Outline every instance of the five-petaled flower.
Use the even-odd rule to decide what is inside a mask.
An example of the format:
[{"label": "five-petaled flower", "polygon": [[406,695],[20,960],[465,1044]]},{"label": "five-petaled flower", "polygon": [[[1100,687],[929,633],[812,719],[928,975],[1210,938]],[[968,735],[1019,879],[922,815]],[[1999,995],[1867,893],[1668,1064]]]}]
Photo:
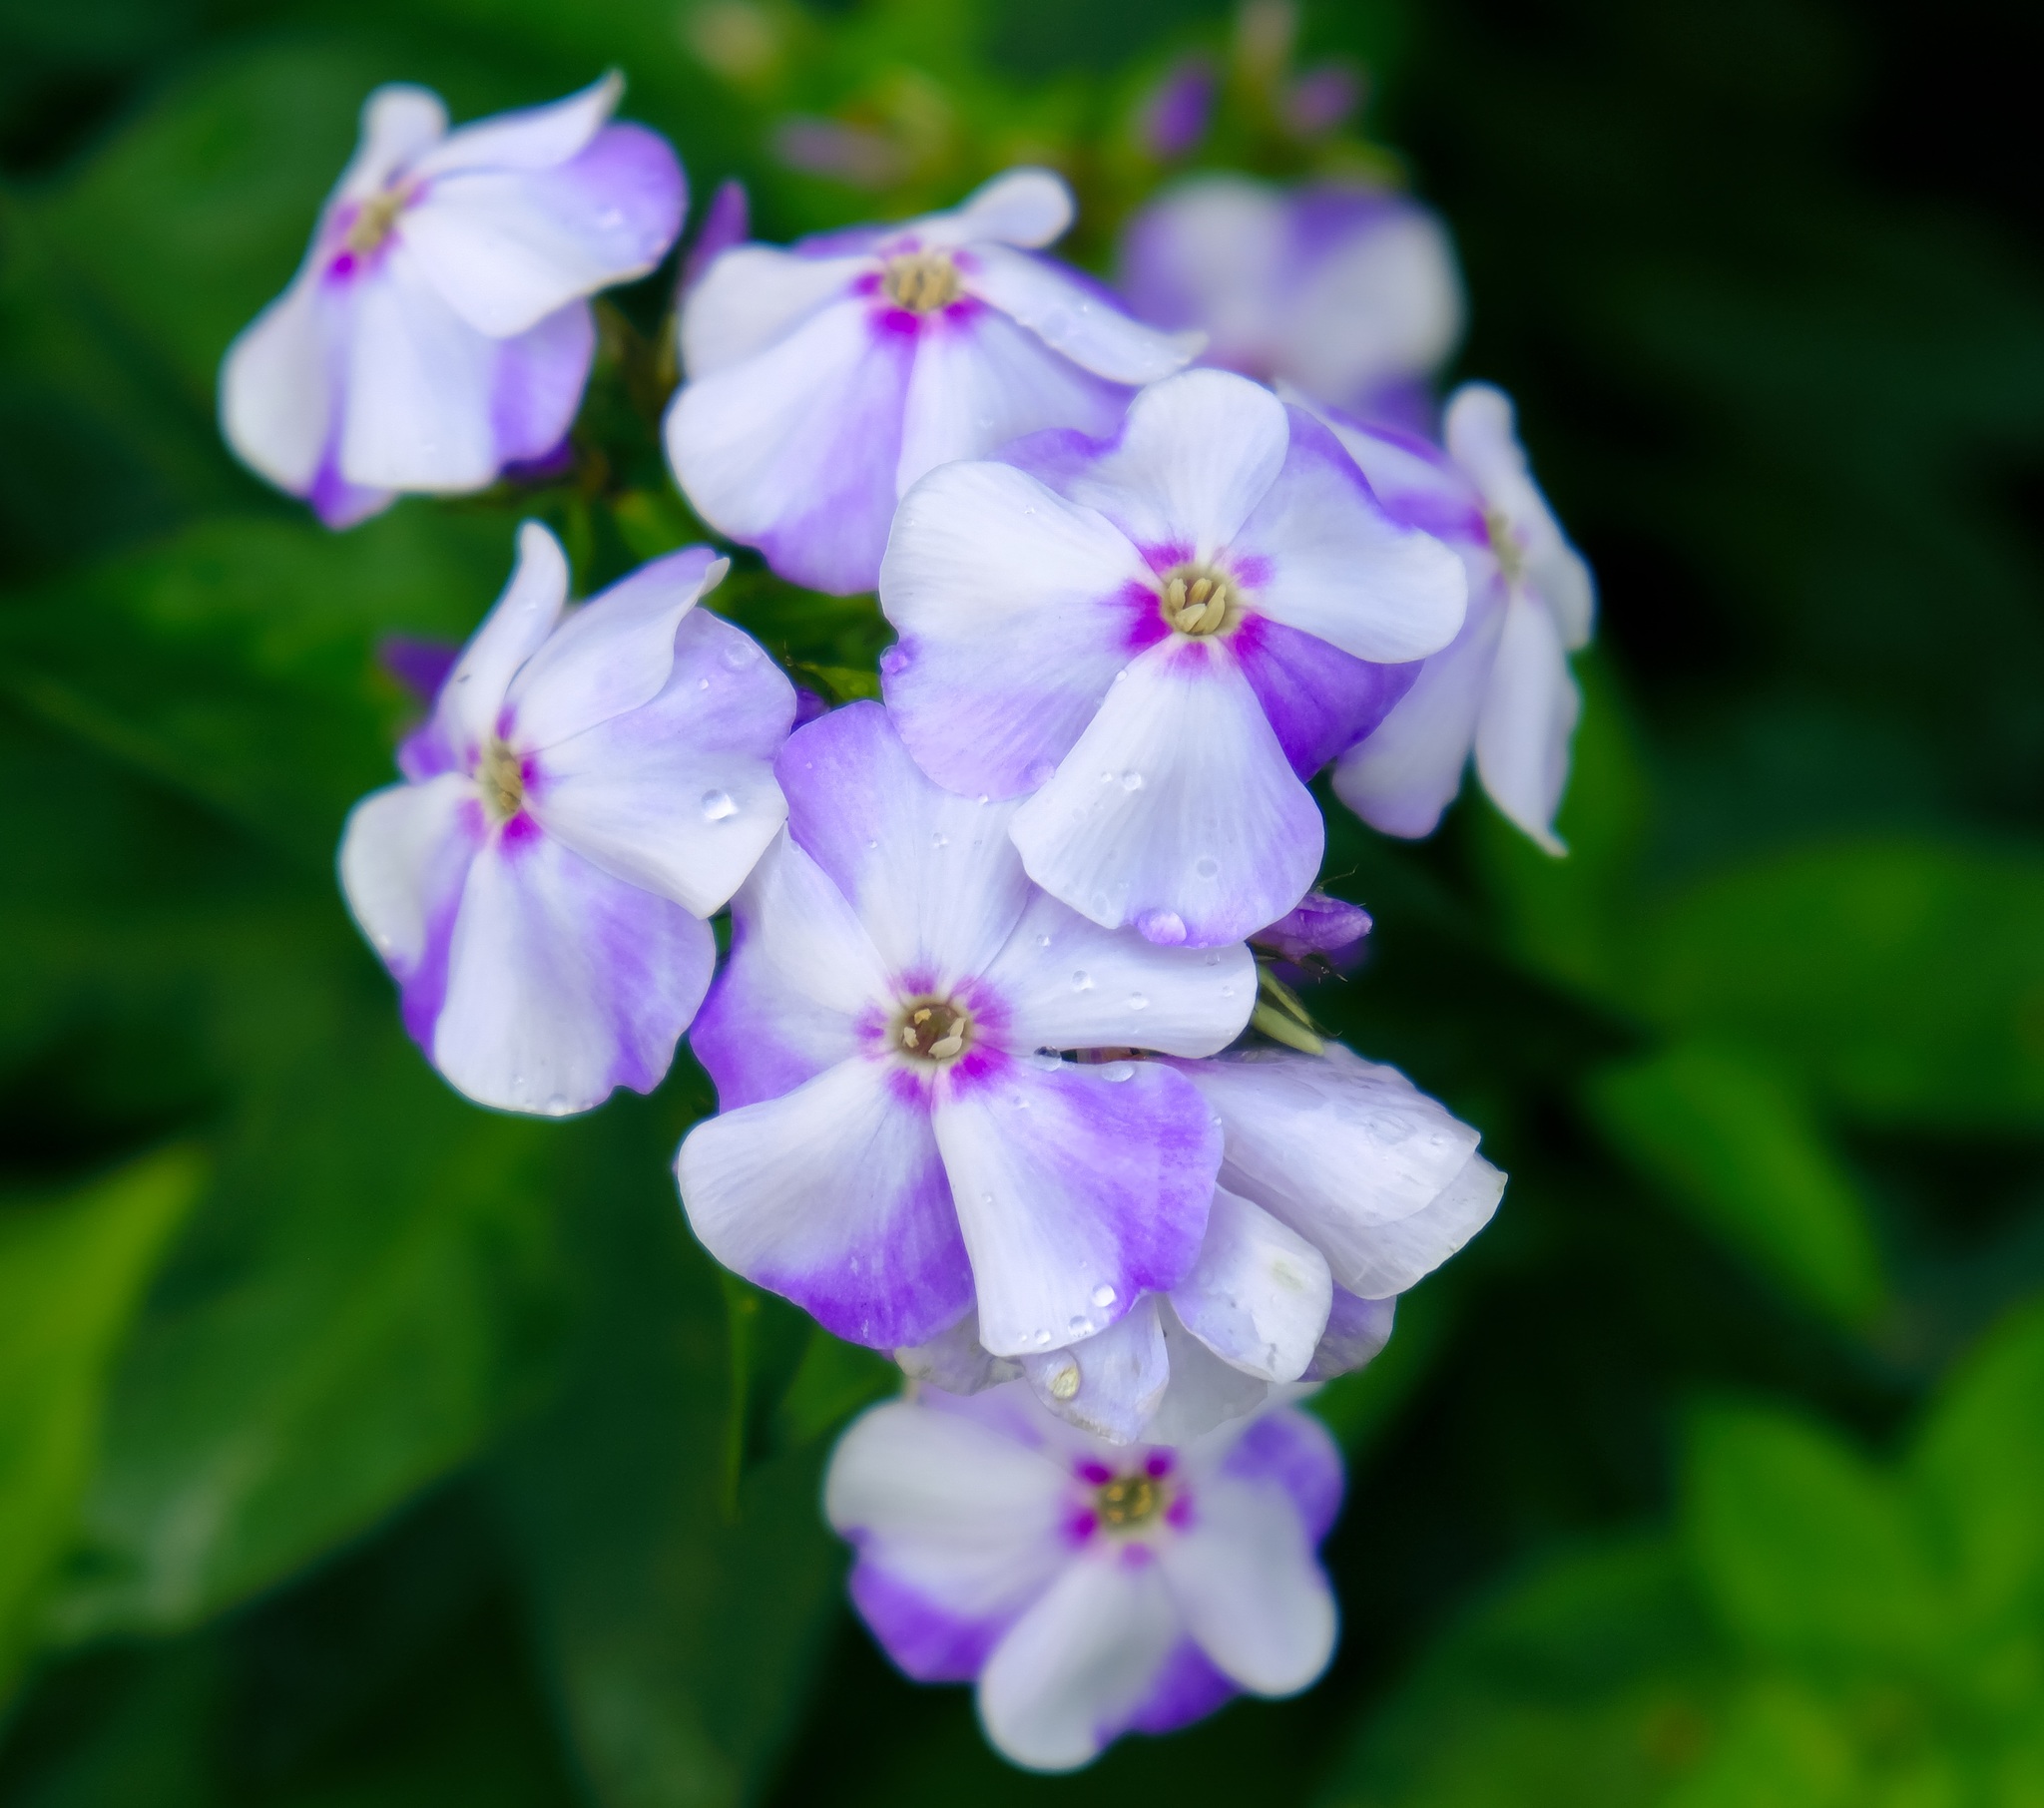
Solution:
[{"label": "five-petaled flower", "polygon": [[1330,423],[1394,518],[1435,535],[1459,554],[1468,572],[1468,618],[1453,645],[1426,661],[1414,685],[1377,727],[1337,762],[1334,791],[1372,827],[1409,838],[1429,834],[1456,793],[1472,749],[1483,786],[1502,813],[1550,853],[1564,851],[1552,825],[1568,775],[1570,742],[1580,710],[1580,694],[1567,659],[1590,640],[1596,607],[1592,573],[1565,537],[1528,469],[1507,396],[1490,385],[1470,383],[1451,396],[1445,419],[1445,450],[1402,433],[1330,417]]},{"label": "five-petaled flower", "polygon": [[620,1085],[646,1093],[660,1082],[709,985],[717,950],[707,918],[729,901],[786,815],[770,764],[795,710],[792,687],[751,639],[695,604],[723,576],[726,562],[697,547],[652,563],[566,616],[567,562],[551,533],[527,523],[513,580],[443,682],[432,715],[399,752],[406,781],[369,795],[349,815],[339,865],[349,908],[402,988],[404,1024],[449,1082],[484,1105],[556,1115],[589,1109]]},{"label": "five-petaled flower", "polygon": [[724,1264],[798,1303],[836,1334],[883,1350],[926,1341],[977,1305],[980,1338],[1002,1356],[1049,1349],[1112,1325],[1143,1292],[1177,1285],[1199,1253],[1222,1151],[1220,1127],[1191,1080],[1154,1061],[1071,1062],[1057,1052],[1148,1049],[1189,1056],[1215,1053],[1245,1027],[1257,986],[1247,948],[1165,949],[1083,919],[1030,885],[1006,833],[1014,805],[943,792],[912,764],[879,706],[859,702],[812,722],[790,738],[777,763],[789,824],[735,900],[734,954],[696,1025],[691,1044],[717,1084],[722,1112],[690,1131],[677,1160],[681,1191],[695,1232]]},{"label": "five-petaled flower", "polygon": [[1158,944],[1214,945],[1236,940],[1285,915],[1313,883],[1324,845],[1322,818],[1302,781],[1374,725],[1462,622],[1466,582],[1455,556],[1428,535],[1391,521],[1325,425],[1234,373],[1199,370],[1146,389],[1112,440],[1049,432],[1006,449],[1000,461],[958,463],[935,470],[903,499],[880,578],[881,604],[902,638],[881,660],[886,699],[912,756],[943,786],[1003,798],[1033,793],[1013,815],[1012,834],[1031,879],[1102,926],[1130,924]]},{"label": "five-petaled flower", "polygon": [[994,1745],[1017,1763],[1051,1771],[1081,1766],[1125,1731],[1168,1732],[1202,1717],[1242,1691],[1282,1696],[1306,1687],[1326,1665],[1336,1637],[1336,1605],[1314,1552],[1339,1509],[1343,1476],[1327,1433],[1299,1412],[1278,1408],[1178,1448],[1110,1446],[1053,1418],[1016,1383],[961,1400],[933,1389],[872,1409],[849,1428],[833,1456],[824,1494],[827,1517],[858,1551],[850,1590],[861,1615],[898,1666],[920,1681],[976,1681],[981,1720]]},{"label": "five-petaled flower", "polygon": [[720,532],[761,550],[778,574],[815,589],[846,594],[873,588],[898,496],[935,465],[984,456],[1012,438],[1055,426],[1107,432],[1137,386],[1183,367],[1200,343],[1141,325],[1081,274],[1031,252],[1064,232],[1074,212],[1068,189],[1047,171],[1016,171],[989,184],[953,213],[822,235],[785,248],[747,244],[721,254],[688,295],[680,330],[688,380],[667,418],[667,451],[680,484],[699,513]]},{"label": "five-petaled flower", "polygon": [[615,75],[564,101],[448,131],[444,106],[430,91],[401,85],[378,89],[364,106],[361,144],[324,209],[295,280],[232,345],[221,369],[221,419],[230,445],[260,475],[310,502],[328,526],[343,527],[385,506],[400,492],[456,493],[484,489],[509,465],[546,456],[564,440],[580,402],[595,346],[589,294],[652,270],[678,235],[685,204],[684,174],[667,142],[640,126],[607,123],[623,88]]}]

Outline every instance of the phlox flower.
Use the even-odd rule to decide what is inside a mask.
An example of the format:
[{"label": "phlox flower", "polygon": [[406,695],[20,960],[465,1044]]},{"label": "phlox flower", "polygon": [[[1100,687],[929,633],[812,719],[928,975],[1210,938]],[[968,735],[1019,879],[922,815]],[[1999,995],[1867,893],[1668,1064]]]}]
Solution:
[{"label": "phlox flower", "polygon": [[579,405],[595,345],[589,294],[652,270],[678,235],[685,204],[684,174],[667,142],[641,126],[608,123],[623,88],[615,74],[563,102],[449,129],[443,103],[424,88],[387,85],[368,97],[358,149],[324,208],[297,277],[232,344],[221,370],[222,428],[237,455],[279,488],[308,499],[326,524],[341,528],[386,506],[398,492],[459,493],[486,488],[507,465],[548,454],[565,438]]},{"label": "phlox flower", "polygon": [[1015,1763],[1047,1771],[1077,1768],[1126,1731],[1165,1733],[1205,1716],[1241,1691],[1276,1697],[1303,1690],[1323,1671],[1336,1639],[1336,1605],[1315,1552],[1340,1507],[1340,1461],[1324,1428],[1295,1410],[1278,1409],[1176,1448],[1111,1446],[1055,1419],[1015,1383],[962,1400],[928,1388],[871,1409],[850,1427],[834,1452],[825,1487],[826,1516],[858,1552],[849,1586],[858,1611],[896,1664],[919,1681],[975,1681],[980,1719],[992,1744]]},{"label": "phlox flower", "polygon": [[1047,1409],[1111,1441],[1183,1441],[1260,1407],[1278,1384],[1325,1380],[1368,1362],[1390,1335],[1395,1297],[1449,1257],[1490,1220],[1506,1178],[1476,1151],[1478,1134],[1396,1072],[1330,1044],[1321,1056],[1267,1049],[1168,1064],[1192,1082],[1224,1128],[1224,1160],[1200,1254],[1181,1282],[1142,1300],[1120,1323],[1090,1338],[1001,1365],[980,1349],[969,1318],[928,1345],[896,1353],[908,1373],[955,1392],[972,1392],[1021,1372]]},{"label": "phlox flower", "polygon": [[843,594],[872,589],[898,496],[937,464],[981,456],[1020,435],[1055,426],[1108,431],[1136,386],[1180,369],[1200,343],[1140,326],[1087,277],[1032,252],[1068,227],[1074,205],[1060,178],[1026,169],[988,183],[955,212],[811,237],[786,248],[748,243],[721,254],[688,296],[680,331],[688,381],[674,402],[665,429],[670,462],[692,506],[721,533],[761,550],[777,573],[807,587]]},{"label": "phlox flower", "polygon": [[1204,360],[1269,382],[1288,382],[1320,402],[1419,426],[1431,420],[1426,382],[1460,338],[1465,312],[1462,287],[1447,232],[1434,213],[1393,192],[1324,182],[1286,191],[1238,175],[1196,176],[1174,186],[1134,217],[1123,234],[1119,283],[1137,317],[1164,327],[1204,330],[1210,338]]},{"label": "phlox flower", "polygon": [[503,1109],[559,1115],[591,1108],[620,1085],[646,1093],[658,1084],[708,987],[717,954],[708,918],[730,898],[785,818],[771,763],[794,714],[793,689],[747,635],[694,605],[727,568],[708,548],[691,548],[654,562],[567,614],[568,566],[552,534],[526,523],[513,581],[442,682],[431,717],[399,750],[405,781],[365,797],[348,817],[338,861],[349,908],[402,989],[404,1025],[442,1074],[469,1098]]},{"label": "phlox flower", "polygon": [[1596,607],[1592,575],[1561,529],[1530,473],[1507,396],[1490,385],[1470,383],[1453,394],[1445,415],[1444,449],[1394,430],[1328,418],[1393,518],[1433,534],[1459,554],[1468,574],[1469,612],[1455,643],[1426,661],[1411,688],[1377,727],[1338,761],[1334,791],[1363,819],[1384,832],[1413,838],[1429,833],[1457,792],[1472,749],[1481,783],[1502,813],[1550,853],[1564,852],[1552,824],[1567,780],[1570,742],[1580,711],[1580,695],[1567,657],[1590,641]]},{"label": "phlox flower", "polygon": [[1006,834],[1013,805],[943,792],[913,766],[879,705],[859,702],[815,720],[791,736],[775,767],[789,803],[788,826],[734,901],[733,955],[695,1027],[691,1044],[717,1085],[722,1112],[691,1130],[678,1155],[679,1186],[695,1233],[722,1263],[796,1302],[837,1335],[883,1350],[924,1341],[977,1305],[980,1337],[1000,1354],[1046,1349],[1113,1324],[1143,1291],[1177,1284],[1198,1254],[1221,1154],[1220,1128],[1191,1081],[1155,1061],[1069,1062],[1055,1051],[1146,1048],[1193,1056],[1218,1051],[1245,1027],[1257,987],[1248,949],[1167,950],[1090,923],[1030,886]]},{"label": "phlox flower", "polygon": [[880,576],[880,602],[901,638],[881,659],[885,697],[911,755],[942,786],[1006,799],[1033,792],[1013,814],[1011,832],[1031,879],[1103,927],[1130,924],[1159,944],[1229,943],[1285,915],[1311,885],[1323,852],[1324,824],[1302,780],[1374,724],[1461,624],[1466,582],[1455,556],[1425,534],[1391,521],[1325,425],[1237,374],[1200,369],[1169,378],[1139,395],[1114,438],[1048,432],[1006,448],[999,460],[955,463],[932,472],[903,499]]}]

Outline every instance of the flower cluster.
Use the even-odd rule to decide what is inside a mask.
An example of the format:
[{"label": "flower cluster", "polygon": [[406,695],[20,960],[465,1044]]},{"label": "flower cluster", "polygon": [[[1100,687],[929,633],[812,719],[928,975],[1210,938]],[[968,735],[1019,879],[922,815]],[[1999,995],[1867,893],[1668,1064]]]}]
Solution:
[{"label": "flower cluster", "polygon": [[[404,1025],[446,1080],[485,1106],[559,1116],[659,1085],[685,1032],[719,1094],[675,1164],[688,1221],[713,1256],[904,1369],[908,1392],[855,1423],[832,1463],[828,1516],[858,1548],[853,1600],[910,1675],[976,1681],[988,1736],[1024,1765],[1077,1765],[1125,1730],[1168,1730],[1232,1696],[1303,1688],[1328,1660],[1336,1613],[1315,1554],[1342,1492],[1332,1445],[1287,1403],[1371,1359],[1390,1334],[1396,1298],[1483,1227],[1505,1185],[1469,1128],[1398,1075],[1272,1011],[1278,977],[1359,943],[1368,916],[1314,889],[1326,839],[1313,778],[1387,833],[1428,833],[1470,759],[1503,812],[1549,848],[1578,701],[1566,658],[1590,633],[1592,584],[1528,474],[1504,396],[1472,385],[1449,400],[1437,441],[1425,381],[1459,332],[1460,290],[1439,223],[1395,195],[1206,179],[1168,195],[1131,226],[1123,264],[1130,303],[1041,253],[1073,217],[1062,181],[1027,169],[989,183],[955,212],[776,246],[746,242],[744,194],[722,193],[686,271],[666,451],[682,493],[708,526],[800,586],[876,596],[898,639],[881,660],[882,695],[796,724],[796,692],[759,645],[707,607],[730,561],[707,544],[672,552],[576,606],[561,544],[528,522],[512,578],[399,752],[400,781],[356,806],[339,852],[347,903],[401,989]],[[221,378],[225,431],[252,466],[341,527],[407,491],[472,491],[560,453],[591,365],[590,293],[658,266],[680,234],[684,181],[664,141],[611,119],[615,78],[554,106],[458,129],[422,90],[379,90],[298,278],[230,350]],[[729,904],[733,933],[721,971],[710,919]]]}]

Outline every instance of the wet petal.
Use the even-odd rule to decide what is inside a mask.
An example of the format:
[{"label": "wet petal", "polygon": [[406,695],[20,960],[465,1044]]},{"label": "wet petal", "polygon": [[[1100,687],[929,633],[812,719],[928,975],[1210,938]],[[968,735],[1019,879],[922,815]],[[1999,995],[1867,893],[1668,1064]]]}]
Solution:
[{"label": "wet petal", "polygon": [[1386,1346],[1394,1324],[1395,1296],[1366,1300],[1336,1287],[1325,1332],[1300,1380],[1308,1382],[1324,1381],[1365,1366]]},{"label": "wet petal", "polygon": [[1171,1380],[1147,1433],[1150,1442],[1183,1447],[1229,1423],[1245,1417],[1266,1406],[1272,1385],[1225,1363],[1183,1325],[1168,1300],[1159,1308],[1171,1364]]},{"label": "wet petal", "polygon": [[1066,1348],[1021,1357],[1023,1372],[1043,1405],[1074,1426],[1119,1445],[1137,1441],[1151,1423],[1171,1372],[1155,1296],[1147,1296],[1117,1323]]},{"label": "wet petal", "polygon": [[[1051,260],[994,244],[976,245],[967,287],[1061,355],[1098,376],[1118,384],[1141,385],[1158,381],[1182,369],[1202,348],[1205,335],[1164,333],[1129,316],[1107,291]],[[1085,425],[1076,419],[1052,424]]]},{"label": "wet petal", "polygon": [[1333,1288],[1325,1258],[1303,1237],[1243,1197],[1220,1186],[1216,1191],[1205,1239],[1191,1274],[1172,1293],[1172,1303],[1186,1329],[1234,1367],[1267,1380],[1295,1380],[1311,1361],[1329,1316]]},{"label": "wet petal", "polygon": [[1258,617],[1250,617],[1232,638],[1231,646],[1294,773],[1303,780],[1377,726],[1413,684],[1424,669],[1420,664],[1384,665],[1364,662],[1302,631]]}]

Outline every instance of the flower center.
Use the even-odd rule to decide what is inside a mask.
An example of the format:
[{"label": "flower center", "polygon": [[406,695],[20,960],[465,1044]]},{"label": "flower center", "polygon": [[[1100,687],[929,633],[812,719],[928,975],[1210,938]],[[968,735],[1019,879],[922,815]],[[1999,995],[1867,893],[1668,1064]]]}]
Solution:
[{"label": "flower center", "polygon": [[1178,632],[1194,637],[1209,637],[1241,619],[1242,599],[1229,576],[1207,566],[1188,564],[1178,567],[1166,577],[1160,595],[1161,611],[1168,625]]},{"label": "flower center", "polygon": [[476,774],[486,807],[498,821],[507,821],[518,814],[523,805],[524,791],[521,758],[504,740],[493,738],[485,748]]},{"label": "flower center", "polygon": [[1165,1505],[1165,1490],[1159,1481],[1146,1474],[1120,1475],[1098,1488],[1095,1500],[1095,1511],[1102,1525],[1119,1530],[1138,1530],[1157,1517]]},{"label": "flower center", "polygon": [[917,314],[928,313],[954,302],[961,293],[960,275],[948,254],[940,250],[901,254],[887,260],[883,281],[884,292],[895,305]]},{"label": "flower center", "polygon": [[962,1055],[970,1039],[971,1021],[964,1008],[946,1001],[924,999],[905,1006],[897,1022],[896,1039],[899,1047],[907,1054],[918,1059],[938,1063],[949,1063]]},{"label": "flower center", "polygon": [[399,185],[379,192],[363,203],[347,230],[344,241],[347,249],[359,256],[374,251],[388,235],[411,198],[409,185]]},{"label": "flower center", "polygon": [[1509,585],[1517,585],[1525,576],[1525,554],[1505,515],[1499,511],[1486,509],[1484,519],[1490,546],[1499,564],[1502,574]]}]

